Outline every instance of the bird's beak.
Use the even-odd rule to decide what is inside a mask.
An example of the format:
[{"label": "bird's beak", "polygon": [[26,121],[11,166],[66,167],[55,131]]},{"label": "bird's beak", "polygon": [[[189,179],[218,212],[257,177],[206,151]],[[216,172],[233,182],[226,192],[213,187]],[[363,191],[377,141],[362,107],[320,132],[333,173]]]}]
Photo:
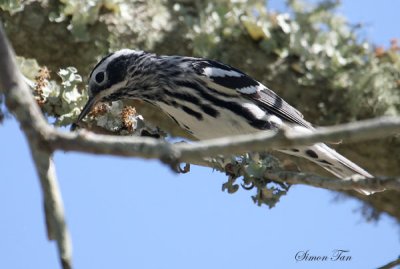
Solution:
[{"label": "bird's beak", "polygon": [[95,98],[93,95],[93,97],[89,97],[89,99],[87,103],[86,104],[78,117],[78,118],[75,123],[72,124],[70,129],[72,130],[70,131],[74,131],[78,125],[80,121],[82,121],[84,117],[88,114],[97,102],[97,99],[99,98]]}]

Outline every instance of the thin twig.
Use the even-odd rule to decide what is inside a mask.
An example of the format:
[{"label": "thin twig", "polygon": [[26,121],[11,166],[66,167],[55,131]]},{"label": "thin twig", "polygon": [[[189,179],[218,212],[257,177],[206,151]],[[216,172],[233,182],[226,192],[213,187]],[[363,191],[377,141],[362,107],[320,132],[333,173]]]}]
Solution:
[{"label": "thin twig", "polygon": [[389,269],[393,268],[398,265],[400,265],[400,255],[397,259],[381,267],[377,268],[378,269]]},{"label": "thin twig", "polygon": [[52,159],[51,153],[37,147],[38,146],[31,143],[30,144],[32,156],[38,172],[44,197],[44,206],[47,230],[48,238],[50,240],[56,240],[60,257],[62,268],[67,269],[72,269],[72,248],[70,236],[65,221],[62,197],[59,188],[56,176],[54,163]]},{"label": "thin twig", "polygon": [[15,54],[8,41],[5,34],[1,22],[0,24],[0,90],[4,93],[7,107],[15,116],[20,123],[23,130],[28,140],[39,177],[44,197],[44,205],[49,239],[56,240],[58,247],[61,264],[64,269],[68,269],[72,268],[71,252],[71,246],[66,224],[65,222],[63,205],[55,173],[54,163],[51,159],[52,150],[48,146],[43,134],[51,132],[52,128],[48,125],[39,108],[36,104],[30,91],[25,83],[23,78],[15,62]]}]

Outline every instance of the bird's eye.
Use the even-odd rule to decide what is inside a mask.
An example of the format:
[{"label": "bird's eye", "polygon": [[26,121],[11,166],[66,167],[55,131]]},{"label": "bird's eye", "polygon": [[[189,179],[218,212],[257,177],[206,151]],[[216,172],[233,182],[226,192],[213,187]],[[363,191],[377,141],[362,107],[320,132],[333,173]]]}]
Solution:
[{"label": "bird's eye", "polygon": [[106,76],[105,72],[103,71],[99,72],[95,75],[95,81],[97,84],[101,84],[105,82]]}]

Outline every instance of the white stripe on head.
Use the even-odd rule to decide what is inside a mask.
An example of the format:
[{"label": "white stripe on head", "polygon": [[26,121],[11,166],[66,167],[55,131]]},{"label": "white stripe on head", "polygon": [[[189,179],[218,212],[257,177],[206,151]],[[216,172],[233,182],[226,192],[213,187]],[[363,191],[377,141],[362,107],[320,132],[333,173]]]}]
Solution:
[{"label": "white stripe on head", "polygon": [[[106,70],[108,65],[115,59],[119,57],[124,55],[135,54],[141,54],[145,52],[141,51],[138,51],[127,49],[124,49],[117,51],[102,59],[92,71],[89,78],[89,83],[88,83],[90,88],[99,84],[95,82],[95,78],[97,74],[101,72],[105,72],[105,78],[107,75]],[[90,96],[90,91],[89,94]]]},{"label": "white stripe on head", "polygon": [[110,62],[119,57],[123,55],[126,55],[136,53],[140,53],[144,51],[139,51],[128,49],[122,49],[113,53],[103,61],[100,65],[95,68],[96,72],[92,72],[95,73],[96,73],[99,71],[104,71]]}]

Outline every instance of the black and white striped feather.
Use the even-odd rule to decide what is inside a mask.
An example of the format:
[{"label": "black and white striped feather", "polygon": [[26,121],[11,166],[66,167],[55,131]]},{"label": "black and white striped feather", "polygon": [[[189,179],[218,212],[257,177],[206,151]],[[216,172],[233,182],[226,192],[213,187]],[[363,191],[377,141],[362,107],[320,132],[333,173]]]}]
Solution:
[{"label": "black and white striped feather", "polygon": [[[304,119],[302,114],[272,91],[262,84],[236,68],[211,60],[191,57],[171,56],[159,56],[150,53],[125,49],[106,56],[95,67],[90,75],[89,83],[90,99],[77,121],[82,119],[97,101],[113,101],[123,99],[140,99],[159,107],[192,136],[200,140],[221,137],[238,134],[250,134],[261,130],[266,131],[284,127],[292,129],[297,132],[311,132],[315,129]],[[338,177],[346,179],[356,175],[364,177],[372,177],[369,173],[324,144],[318,143],[311,146],[277,150],[292,155],[305,158],[319,165]],[[363,193],[369,194],[369,190],[359,190]]]}]

